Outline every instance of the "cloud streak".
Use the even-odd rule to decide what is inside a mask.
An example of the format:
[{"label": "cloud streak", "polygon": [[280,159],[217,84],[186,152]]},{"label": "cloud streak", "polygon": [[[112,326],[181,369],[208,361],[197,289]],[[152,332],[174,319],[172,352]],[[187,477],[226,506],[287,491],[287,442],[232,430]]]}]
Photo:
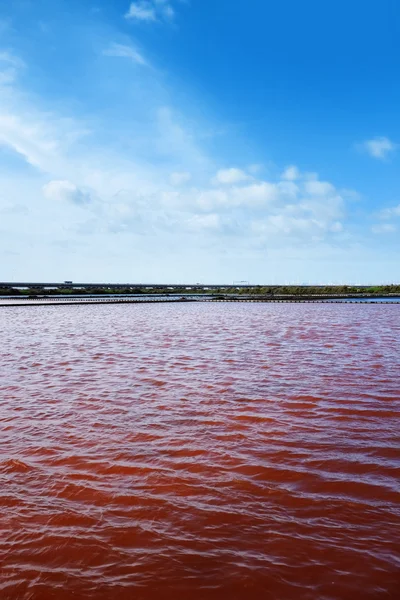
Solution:
[{"label": "cloud streak", "polygon": [[120,44],[116,43],[112,43],[108,48],[103,51],[103,55],[111,57],[125,58],[139,65],[144,66],[149,66],[149,64],[140,52],[135,48],[129,45]]}]

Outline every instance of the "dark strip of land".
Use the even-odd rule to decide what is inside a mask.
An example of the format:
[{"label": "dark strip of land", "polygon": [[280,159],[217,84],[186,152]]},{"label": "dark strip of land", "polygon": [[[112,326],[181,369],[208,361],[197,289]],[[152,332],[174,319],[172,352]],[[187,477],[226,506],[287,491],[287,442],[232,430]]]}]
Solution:
[{"label": "dark strip of land", "polygon": [[169,285],[153,284],[117,284],[77,283],[73,282],[55,283],[0,282],[0,297],[31,298],[47,298],[56,296],[69,297],[78,296],[89,300],[90,296],[118,297],[125,296],[162,296],[167,300],[169,296],[194,297],[206,296],[216,299],[233,300],[253,298],[262,301],[287,300],[288,301],[326,299],[400,297],[400,284],[364,286],[333,286],[329,285],[321,286],[298,286],[246,285],[242,284],[234,285],[205,285],[199,284],[189,285],[173,284]]}]

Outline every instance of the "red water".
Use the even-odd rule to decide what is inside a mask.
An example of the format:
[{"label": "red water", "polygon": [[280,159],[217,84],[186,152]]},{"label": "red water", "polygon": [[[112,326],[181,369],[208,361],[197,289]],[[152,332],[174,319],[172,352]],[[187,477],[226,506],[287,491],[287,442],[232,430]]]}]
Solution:
[{"label": "red water", "polygon": [[400,347],[400,308],[392,305],[314,305],[222,304],[38,307],[0,309],[1,358],[0,451],[0,600],[95,599],[212,599],[343,600],[399,598],[400,487],[399,483]]}]

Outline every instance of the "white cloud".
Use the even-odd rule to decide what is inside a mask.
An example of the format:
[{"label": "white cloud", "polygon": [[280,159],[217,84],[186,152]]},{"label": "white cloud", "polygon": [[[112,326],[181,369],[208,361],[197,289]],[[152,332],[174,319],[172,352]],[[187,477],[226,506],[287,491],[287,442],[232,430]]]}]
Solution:
[{"label": "white cloud", "polygon": [[241,188],[236,187],[231,190],[231,194],[235,205],[252,207],[265,207],[271,203],[279,199],[279,189],[276,184],[265,181],[260,181]]},{"label": "white cloud", "polygon": [[156,21],[162,19],[167,20],[171,20],[174,18],[175,12],[169,0],[136,0],[130,4],[128,11],[124,17],[128,19],[149,22]]},{"label": "white cloud", "polygon": [[188,172],[175,172],[170,175],[169,181],[170,180],[171,185],[175,186],[179,186],[184,184],[191,180],[191,174]]},{"label": "white cloud", "polygon": [[141,1],[137,2],[133,2],[131,3],[128,11],[125,16],[128,19],[134,19],[144,21],[154,21],[157,19],[156,15],[156,11],[154,5],[149,1]]},{"label": "white cloud", "polygon": [[233,184],[245,181],[250,178],[243,170],[236,168],[230,168],[224,169],[219,170],[215,176],[212,181],[215,185],[222,184]]},{"label": "white cloud", "polygon": [[300,172],[299,170],[296,166],[292,165],[287,167],[284,171],[281,176],[282,179],[290,181],[294,181],[300,178]]},{"label": "white cloud", "polygon": [[282,180],[276,181],[254,180],[246,185],[226,184],[222,187],[204,187],[199,189],[193,188],[180,191],[163,193],[161,201],[164,210],[174,212],[176,228],[185,220],[185,212],[195,213],[195,217],[191,217],[192,228],[196,222],[198,229],[202,223],[204,230],[211,228],[211,222],[217,229],[217,219],[202,219],[208,215],[219,215],[218,227],[221,232],[234,233],[244,239],[248,237],[263,238],[270,244],[281,243],[282,238],[293,242],[322,240],[328,236],[341,234],[344,230],[342,220],[345,216],[344,207],[344,199],[336,188],[328,182],[319,181],[316,174],[314,180],[301,182],[297,184],[292,181]]},{"label": "white cloud", "polygon": [[0,116],[0,143],[9,146],[16,152],[24,157],[29,164],[36,167],[41,168],[49,162],[54,162],[57,152],[57,144],[55,140],[51,138],[48,129],[43,123],[39,122],[31,123],[18,115],[12,114],[4,110]]},{"label": "white cloud", "polygon": [[102,52],[105,56],[126,58],[137,64],[144,66],[148,66],[148,63],[140,52],[132,46],[114,43]]},{"label": "white cloud", "polygon": [[221,229],[221,216],[216,213],[212,213],[205,215],[196,215],[187,221],[188,227],[195,230],[206,230],[217,231]]},{"label": "white cloud", "polygon": [[304,184],[305,191],[312,196],[324,196],[331,195],[335,190],[334,186],[328,182],[321,181],[315,180],[307,181]]},{"label": "white cloud", "polygon": [[308,236],[321,236],[321,234],[326,228],[323,223],[315,219],[309,219],[302,217],[293,217],[282,214],[275,215],[271,215],[262,221],[256,221],[252,223],[253,231],[256,233],[261,233],[267,235],[272,235],[277,234],[282,235]]},{"label": "white cloud", "polygon": [[398,145],[386,137],[377,137],[370,140],[365,141],[361,146],[371,157],[379,159],[383,159],[387,158],[389,154],[393,152],[397,149]]},{"label": "white cloud", "polygon": [[73,183],[67,180],[53,180],[43,186],[43,192],[46,198],[50,200],[69,202],[78,205],[84,205],[89,204],[92,200],[89,193],[81,189]]},{"label": "white cloud", "polygon": [[203,211],[227,211],[238,208],[257,210],[267,210],[269,205],[280,199],[280,194],[278,185],[270,182],[263,181],[259,181],[246,186],[225,185],[224,188],[206,188],[193,190],[181,197],[182,206],[188,209],[199,209]]}]

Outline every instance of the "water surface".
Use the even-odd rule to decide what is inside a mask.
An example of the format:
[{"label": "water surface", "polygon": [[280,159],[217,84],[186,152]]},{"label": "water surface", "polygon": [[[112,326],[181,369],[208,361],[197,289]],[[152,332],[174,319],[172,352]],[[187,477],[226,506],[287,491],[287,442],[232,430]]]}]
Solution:
[{"label": "water surface", "polygon": [[397,305],[318,304],[220,304],[62,306],[2,308],[0,312],[0,596],[1,600],[94,599],[235,599],[324,600],[395,599],[399,584],[400,504],[399,500],[400,310]]}]

